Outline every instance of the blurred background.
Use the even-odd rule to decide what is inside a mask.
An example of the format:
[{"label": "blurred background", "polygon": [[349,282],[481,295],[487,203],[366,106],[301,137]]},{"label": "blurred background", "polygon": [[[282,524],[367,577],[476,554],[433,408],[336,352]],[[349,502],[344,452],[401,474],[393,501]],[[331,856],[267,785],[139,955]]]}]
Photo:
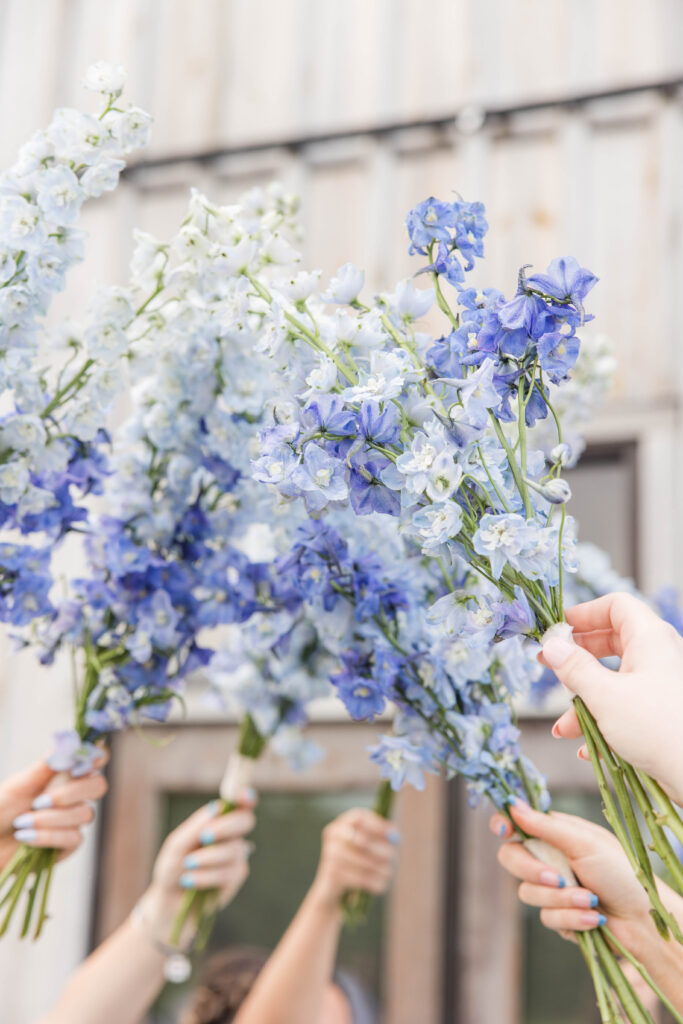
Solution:
[{"label": "blurred background", "polygon": [[[90,233],[87,258],[57,304],[57,314],[77,313],[96,284],[125,282],[134,225],[164,238],[176,231],[193,185],[220,203],[276,177],[302,196],[306,263],[329,274],[348,259],[366,268],[369,286],[385,289],[411,270],[403,221],[407,209],[430,194],[447,198],[455,191],[486,203],[490,227],[486,266],[490,283],[510,291],[522,262],[541,268],[555,255],[573,255],[602,278],[590,301],[600,329],[613,338],[619,368],[612,393],[590,427],[588,451],[572,482],[582,535],[608,549],[617,567],[647,591],[683,580],[683,554],[677,512],[681,507],[683,362],[681,358],[683,271],[683,5],[676,0],[112,0],[0,0],[0,156],[5,167],[32,130],[46,125],[55,106],[93,104],[79,84],[88,66],[100,58],[125,64],[130,76],[125,96],[155,115],[153,143],[113,195],[89,205],[83,224]],[[398,812],[404,840],[398,884],[365,930],[346,937],[343,958],[380,996],[387,1024],[585,1024],[593,1015],[591,988],[573,947],[546,933],[517,904],[514,884],[499,872],[485,814],[468,812],[459,787],[433,779],[425,794],[402,793]],[[47,1006],[76,962],[127,914],[146,882],[159,841],[174,822],[216,789],[236,728],[200,706],[178,725],[173,743],[160,745],[155,730],[118,737],[113,748],[110,795],[100,814],[98,834],[57,873],[51,922],[37,948],[6,938],[0,946],[1,1018],[9,1024],[28,1024]],[[375,730],[325,711],[311,729],[329,755],[307,775],[295,776],[266,757],[257,780],[263,792],[251,884],[222,918],[215,942],[275,943],[314,872],[321,826],[347,805],[370,800],[376,778],[364,751]],[[47,752],[52,731],[69,723],[70,682],[64,666],[46,672],[3,640],[0,674],[0,776]],[[529,709],[524,722],[526,752],[547,772],[558,806],[600,818],[591,772],[549,736],[549,718]],[[171,1024],[175,992],[166,994],[151,1020]]]}]

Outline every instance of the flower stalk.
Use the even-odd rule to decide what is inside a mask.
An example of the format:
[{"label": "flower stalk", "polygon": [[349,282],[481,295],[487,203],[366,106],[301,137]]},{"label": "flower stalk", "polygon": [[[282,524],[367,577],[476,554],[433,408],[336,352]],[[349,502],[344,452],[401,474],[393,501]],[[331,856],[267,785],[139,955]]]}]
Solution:
[{"label": "flower stalk", "polygon": [[[366,922],[372,900],[371,894],[363,890],[353,890],[346,893],[342,899],[345,923],[351,927],[356,927]],[[378,815],[386,820],[390,819],[395,800],[395,794],[389,782],[385,780],[377,788],[373,805],[373,811]]]},{"label": "flower stalk", "polygon": [[[194,929],[193,951],[200,952],[205,948],[211,934],[219,908],[219,891],[212,889],[187,892],[173,924],[169,941],[171,946],[178,946],[186,926],[191,922]],[[240,756],[254,762],[260,757],[266,747],[267,741],[259,732],[251,715],[246,714],[241,724],[237,752]],[[239,806],[239,792],[225,794],[219,797],[219,815],[228,814]]]}]

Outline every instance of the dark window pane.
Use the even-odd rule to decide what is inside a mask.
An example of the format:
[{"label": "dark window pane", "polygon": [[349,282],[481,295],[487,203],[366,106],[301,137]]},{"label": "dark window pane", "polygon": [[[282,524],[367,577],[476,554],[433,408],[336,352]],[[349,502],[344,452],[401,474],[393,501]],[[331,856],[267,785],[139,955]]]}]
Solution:
[{"label": "dark window pane", "polygon": [[566,474],[573,493],[568,508],[579,524],[579,541],[591,541],[608,553],[616,570],[625,576],[637,576],[636,461],[636,444],[626,443],[589,446],[575,469]]}]

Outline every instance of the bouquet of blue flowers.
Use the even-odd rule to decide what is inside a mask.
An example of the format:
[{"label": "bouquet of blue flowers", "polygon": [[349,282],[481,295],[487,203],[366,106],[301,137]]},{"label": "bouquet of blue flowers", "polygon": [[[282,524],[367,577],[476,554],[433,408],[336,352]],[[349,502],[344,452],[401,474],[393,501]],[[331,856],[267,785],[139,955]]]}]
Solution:
[{"label": "bouquet of blue flowers", "polygon": [[[207,671],[242,720],[239,745],[221,789],[222,808],[229,811],[248,778],[249,768],[270,740],[291,759],[307,759],[315,754],[299,737],[307,703],[326,689],[317,634],[293,606],[274,569],[274,558],[292,532],[296,509],[276,512],[271,495],[246,472],[267,395],[277,390],[268,365],[255,375],[244,361],[253,344],[246,285],[230,272],[230,242],[256,234],[274,262],[285,264],[294,251],[285,240],[295,203],[275,186],[267,193],[255,189],[238,207],[217,207],[195,192],[180,232],[167,244],[139,234],[133,258],[131,286],[102,292],[97,301],[109,318],[98,333],[118,336],[116,348],[127,353],[133,411],[113,435],[102,487],[104,511],[92,513],[83,528],[87,572],[68,582],[68,594],[34,624],[25,641],[37,646],[46,665],[66,646],[78,655],[74,727],[58,733],[52,766],[76,774],[88,771],[110,733],[148,718],[163,722],[182,695],[185,679],[198,669]],[[8,885],[13,899],[2,926],[6,929],[29,870],[38,876],[49,869],[50,854],[21,847],[0,882]],[[176,933],[191,912],[207,932],[211,894],[189,893]],[[268,546],[257,534],[269,525]],[[238,642],[229,627],[240,627]]]},{"label": "bouquet of blue flowers", "polygon": [[[0,620],[20,628],[54,613],[52,555],[59,543],[87,527],[89,495],[101,494],[107,471],[108,419],[115,397],[124,390],[126,337],[110,329],[110,314],[116,306],[115,296],[95,298],[86,330],[68,322],[49,332],[43,322],[54,294],[64,288],[67,271],[83,258],[85,234],[75,226],[82,204],[116,187],[126,154],[146,143],[151,118],[139,109],[122,104],[124,69],[103,64],[90,68],[84,84],[102,96],[101,110],[95,116],[68,109],[57,110],[47,130],[36,133],[22,148],[14,165],[0,177],[0,393],[0,522],[7,539],[0,543]],[[45,918],[53,858],[52,852],[21,848],[0,877],[5,907],[0,933],[4,932],[25,886],[32,879],[21,935],[27,934],[37,910],[36,936]]]},{"label": "bouquet of blue flowers", "polygon": [[[550,631],[564,630],[564,580],[576,567],[575,523],[565,510],[571,491],[561,472],[576,459],[554,403],[579,355],[579,331],[590,318],[583,305],[597,278],[571,258],[554,260],[543,274],[519,273],[516,294],[509,301],[497,289],[468,287],[466,277],[482,254],[487,225],[482,204],[428,199],[410,212],[407,220],[412,252],[422,256],[433,287],[419,289],[408,279],[369,305],[360,300],[364,275],[350,264],[342,268],[324,293],[318,292],[319,274],[303,271],[286,279],[271,271],[257,249],[241,275],[250,282],[254,308],[262,317],[261,349],[269,352],[288,389],[261,438],[261,453],[254,463],[255,478],[276,488],[284,498],[303,503],[312,517],[323,518],[338,506],[348,506],[357,517],[376,515],[397,519],[403,537],[442,580],[446,590],[431,606],[432,622],[448,641],[443,664],[434,648],[430,699],[442,704],[442,721],[430,723],[413,744],[400,735],[374,753],[388,775],[402,778],[394,764],[428,764],[433,752],[426,735],[448,742],[463,690],[476,696],[474,736],[497,737],[493,720],[481,721],[481,695],[490,681],[495,648],[512,637],[542,643]],[[608,815],[652,901],[654,917],[662,933],[680,936],[678,925],[660,901],[650,863],[622,777],[628,768],[614,764],[616,802],[602,772],[599,754],[611,771],[613,758],[587,708],[577,701]],[[381,623],[393,655],[376,660],[352,650],[335,682],[352,715],[360,706],[379,707],[387,697],[401,707],[420,684],[413,679],[412,653]],[[504,789],[485,758],[471,762],[457,750],[454,771],[479,773],[480,783],[497,804]],[[436,304],[446,320],[446,331],[437,337],[418,329],[417,322]],[[615,966],[604,960],[598,985],[603,1016]],[[534,446],[534,428],[548,418],[554,423],[554,444]],[[486,715],[501,715],[502,733],[512,727],[494,687]],[[644,789],[628,776],[636,802],[645,812]],[[445,283],[455,287],[456,302],[447,301]],[[462,675],[454,681],[448,670],[460,662]],[[516,764],[510,773],[523,786],[523,774]],[[415,714],[426,726],[423,706]]]}]

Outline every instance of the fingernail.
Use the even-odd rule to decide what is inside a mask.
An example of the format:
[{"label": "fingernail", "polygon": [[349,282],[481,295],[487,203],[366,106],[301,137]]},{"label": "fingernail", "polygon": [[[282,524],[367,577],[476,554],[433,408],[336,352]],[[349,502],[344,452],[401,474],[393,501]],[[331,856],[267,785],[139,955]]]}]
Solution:
[{"label": "fingernail", "polygon": [[202,846],[206,846],[210,845],[215,842],[215,834],[211,829],[206,829],[201,832],[200,837],[200,843]]},{"label": "fingernail", "polygon": [[515,806],[517,802],[517,800],[515,796],[511,795],[507,797],[507,804],[510,806]]},{"label": "fingernail", "polygon": [[190,870],[195,869],[199,867],[199,862],[198,858],[194,855],[190,855],[185,858],[183,864],[184,868]]},{"label": "fingernail", "polygon": [[576,645],[568,642],[561,638],[557,637],[547,641],[543,648],[543,656],[548,666],[552,669],[559,669],[576,650]]},{"label": "fingernail", "polygon": [[499,836],[504,838],[507,832],[507,825],[504,823],[499,826]]},{"label": "fingernail", "polygon": [[19,830],[27,828],[32,828],[34,824],[34,815],[31,813],[24,813],[14,818],[12,825],[15,830]]},{"label": "fingernail", "polygon": [[587,746],[583,745],[577,752],[577,758],[586,761],[590,761],[590,755]]},{"label": "fingernail", "polygon": [[255,845],[252,841],[247,841],[245,845],[246,845],[246,853],[247,859],[251,857],[255,850]]},{"label": "fingernail", "polygon": [[398,846],[401,842],[401,834],[396,828],[392,828],[387,831],[386,836],[387,840],[393,845]]},{"label": "fingernail", "polygon": [[191,889],[195,888],[195,881],[192,875],[188,874],[183,874],[180,879],[180,886],[185,889]]},{"label": "fingernail", "polygon": [[256,790],[252,787],[246,787],[242,793],[242,797],[244,801],[250,804],[255,804],[257,801],[257,794]]},{"label": "fingernail", "polygon": [[35,841],[37,837],[37,831],[33,828],[22,828],[15,832],[14,837],[19,843],[30,843]]},{"label": "fingernail", "polygon": [[584,908],[595,908],[598,904],[598,898],[595,894],[579,891],[571,893],[571,901],[573,906]]},{"label": "fingernail", "polygon": [[566,884],[565,879],[555,871],[542,871],[539,877],[542,884],[558,888],[564,888]]},{"label": "fingernail", "polygon": [[33,810],[39,810],[52,808],[53,804],[52,797],[48,794],[44,793],[35,798],[31,805]]},{"label": "fingernail", "polygon": [[551,731],[553,738],[562,738],[562,735],[560,731],[559,724],[559,720],[554,723]]},{"label": "fingernail", "polygon": [[213,817],[217,816],[219,812],[220,803],[218,800],[214,800],[206,805],[206,809],[210,816]]},{"label": "fingernail", "polygon": [[601,927],[606,925],[607,923],[607,919],[605,915],[601,913],[598,916],[598,926]]}]

